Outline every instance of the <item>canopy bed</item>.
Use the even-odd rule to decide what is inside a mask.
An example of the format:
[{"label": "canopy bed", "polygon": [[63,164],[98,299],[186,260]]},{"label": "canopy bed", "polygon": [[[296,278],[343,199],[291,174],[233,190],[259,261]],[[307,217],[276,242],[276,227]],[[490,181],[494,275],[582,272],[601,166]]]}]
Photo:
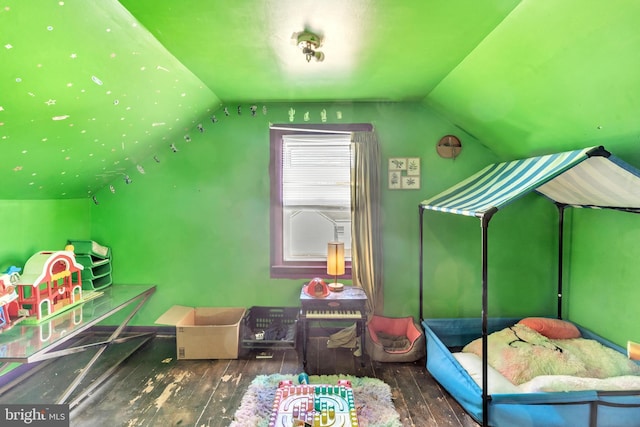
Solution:
[{"label": "canopy bed", "polygon": [[[634,425],[640,418],[640,367],[627,359],[622,348],[586,329],[562,319],[564,212],[569,207],[612,209],[640,213],[640,171],[613,156],[602,147],[589,147],[584,149],[490,165],[457,185],[419,204],[420,222],[420,320],[425,331],[427,352],[427,369],[458,401],[469,414],[484,426],[565,426],[572,425],[607,426]],[[535,318],[496,318],[488,316],[488,225],[493,214],[533,190],[554,202],[558,209],[558,264],[557,319]],[[424,214],[426,210],[476,217],[480,220],[481,228],[482,309],[481,318],[439,319],[423,318],[424,275]],[[585,351],[582,344],[599,352],[595,360],[605,353],[616,359],[611,363],[617,367],[605,373],[601,366],[590,367],[588,360],[577,360]],[[530,370],[531,366],[540,365],[541,355],[569,360],[573,363],[557,369],[546,364],[541,372],[550,372],[555,375],[540,375]],[[525,347],[535,358],[507,366],[504,360],[496,360],[496,353],[508,354],[507,359],[519,358],[526,353]],[[558,331],[563,335],[567,328],[573,328],[568,336],[556,337]],[[603,377],[616,376],[615,381]],[[571,355],[575,347],[577,356]]]}]

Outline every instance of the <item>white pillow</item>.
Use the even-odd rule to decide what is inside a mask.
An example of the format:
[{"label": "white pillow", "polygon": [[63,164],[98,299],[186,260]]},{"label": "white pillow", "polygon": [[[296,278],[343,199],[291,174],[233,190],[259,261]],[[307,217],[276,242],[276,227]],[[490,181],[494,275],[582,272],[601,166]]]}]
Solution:
[{"label": "white pillow", "polygon": [[603,379],[593,378],[589,378],[561,375],[542,375],[520,385],[521,389],[526,392],[563,392],[587,390],[612,391],[623,390],[621,391],[640,390],[640,376],[623,376],[611,377]]},{"label": "white pillow", "polygon": [[[496,370],[490,366],[487,366],[488,382],[488,394],[507,394],[522,393],[522,391]],[[459,352],[457,353],[452,353],[453,356],[468,373],[481,389],[482,387],[482,359],[475,354]]]}]

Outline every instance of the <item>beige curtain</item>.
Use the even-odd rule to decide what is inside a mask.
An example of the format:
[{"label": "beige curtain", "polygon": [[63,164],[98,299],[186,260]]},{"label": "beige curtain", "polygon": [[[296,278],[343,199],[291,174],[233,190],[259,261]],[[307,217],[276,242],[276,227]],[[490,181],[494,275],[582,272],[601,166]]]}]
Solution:
[{"label": "beige curtain", "polygon": [[354,164],[352,181],[352,246],[351,250],[352,266],[352,277],[353,285],[363,288],[368,298],[369,315],[383,313],[382,250],[380,203],[380,174],[381,164],[379,146],[376,134],[372,132],[355,132],[353,136]]}]

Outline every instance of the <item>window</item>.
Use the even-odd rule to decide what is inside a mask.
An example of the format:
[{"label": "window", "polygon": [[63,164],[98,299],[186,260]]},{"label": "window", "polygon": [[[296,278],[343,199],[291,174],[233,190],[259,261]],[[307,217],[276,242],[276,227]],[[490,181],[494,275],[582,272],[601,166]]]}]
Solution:
[{"label": "window", "polygon": [[275,125],[271,130],[271,210],[270,214],[271,228],[271,278],[305,278],[326,276],[327,242],[340,241],[345,243],[346,275],[350,277],[351,221],[351,177],[352,159],[350,131],[360,129],[362,125],[341,126],[299,125],[292,127]]},{"label": "window", "polygon": [[282,240],[283,262],[326,261],[327,242],[338,241],[345,243],[345,258],[350,259],[351,205],[350,185],[351,163],[350,134],[294,134],[283,136],[282,149]]}]

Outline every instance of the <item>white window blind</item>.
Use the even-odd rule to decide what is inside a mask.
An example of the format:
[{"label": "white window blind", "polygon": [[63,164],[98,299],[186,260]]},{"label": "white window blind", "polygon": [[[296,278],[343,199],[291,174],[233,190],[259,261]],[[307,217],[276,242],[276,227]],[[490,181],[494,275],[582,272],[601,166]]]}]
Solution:
[{"label": "white window blind", "polygon": [[350,209],[350,178],[352,159],[350,145],[351,136],[346,134],[320,135],[283,135],[283,176],[282,180],[283,200],[283,205],[287,207],[302,206],[330,207],[342,209]]}]

